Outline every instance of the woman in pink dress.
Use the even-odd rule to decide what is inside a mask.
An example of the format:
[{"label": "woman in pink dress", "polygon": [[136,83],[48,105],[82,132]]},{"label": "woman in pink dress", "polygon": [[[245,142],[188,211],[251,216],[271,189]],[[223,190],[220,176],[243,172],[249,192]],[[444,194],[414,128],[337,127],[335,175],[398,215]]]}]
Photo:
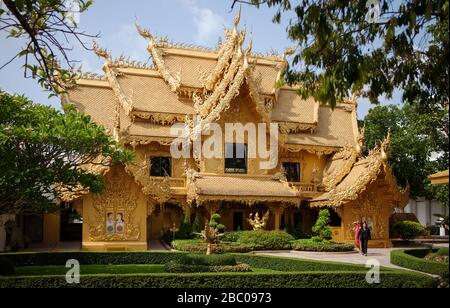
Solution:
[{"label": "woman in pink dress", "polygon": [[360,222],[355,222],[354,225],[355,225],[354,229],[355,233],[355,244],[359,252],[361,252],[361,245],[360,234],[361,226]]}]

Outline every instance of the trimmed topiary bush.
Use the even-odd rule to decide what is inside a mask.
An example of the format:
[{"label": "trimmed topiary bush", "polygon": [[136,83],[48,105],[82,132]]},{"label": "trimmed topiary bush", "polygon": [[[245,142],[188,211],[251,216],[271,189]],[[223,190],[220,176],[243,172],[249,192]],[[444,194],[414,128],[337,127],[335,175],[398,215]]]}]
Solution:
[{"label": "trimmed topiary bush", "polygon": [[260,230],[256,231],[244,231],[239,235],[238,243],[251,247],[252,250],[287,250],[291,249],[291,243],[294,239],[294,237],[287,233],[283,231],[269,231]]},{"label": "trimmed topiary bush", "polygon": [[354,244],[337,243],[329,241],[315,241],[312,239],[304,239],[302,240],[297,240],[292,243],[292,250],[303,251],[326,252],[349,252],[354,250]]},{"label": "trimmed topiary bush", "polygon": [[409,241],[413,240],[417,237],[419,236],[423,236],[425,233],[425,228],[419,223],[411,221],[403,221],[396,223],[393,227],[393,229],[394,233],[398,235],[401,239],[405,241]]},{"label": "trimmed topiary bush", "polygon": [[176,262],[185,265],[196,265],[215,266],[219,266],[224,265],[233,266],[237,264],[236,259],[233,255],[211,255],[209,256],[197,254],[187,254],[182,257]]},{"label": "trimmed topiary bush", "polygon": [[332,232],[329,224],[331,223],[330,213],[328,209],[324,209],[319,212],[319,215],[317,220],[315,224],[312,229],[313,233],[317,236],[324,240],[330,240],[332,237]]},{"label": "trimmed topiary bush", "polygon": [[[201,240],[197,239],[191,240],[176,240],[171,243],[172,247],[176,250],[187,252],[198,252],[205,253],[208,248],[208,244]],[[211,253],[224,253],[233,252],[246,253],[251,251],[252,249],[251,247],[238,243],[222,243],[211,246]]]},{"label": "trimmed topiary bush", "polygon": [[251,272],[250,266],[246,264],[228,265],[190,265],[180,264],[174,261],[171,261],[165,265],[166,272],[171,273],[205,273],[210,272],[214,273],[227,272],[242,273],[247,272]]},{"label": "trimmed topiary bush", "polygon": [[222,242],[232,242],[234,243],[239,241],[241,234],[242,236],[242,231],[235,231],[231,232],[226,232],[220,240]]},{"label": "trimmed topiary bush", "polygon": [[9,259],[4,257],[0,257],[0,276],[7,276],[14,275],[15,272],[14,265]]}]

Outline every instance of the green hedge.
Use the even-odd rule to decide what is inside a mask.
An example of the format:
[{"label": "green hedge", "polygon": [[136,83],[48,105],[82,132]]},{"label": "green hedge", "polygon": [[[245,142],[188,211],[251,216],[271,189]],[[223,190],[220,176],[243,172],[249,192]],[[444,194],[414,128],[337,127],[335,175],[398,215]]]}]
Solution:
[{"label": "green hedge", "polygon": [[55,252],[50,252],[46,253],[20,253],[0,254],[0,257],[4,257],[12,262],[14,266],[54,265],[65,265],[68,259],[75,259],[84,265],[101,264],[106,265],[111,264],[115,265],[122,264],[164,264],[170,261],[178,260],[186,254],[182,253],[168,252]]},{"label": "green hedge", "polygon": [[227,254],[215,254],[207,256],[208,255],[194,254],[187,254],[181,258],[177,261],[171,261],[176,262],[180,264],[187,265],[194,265],[217,266],[223,266],[221,265],[233,266],[237,264],[235,256]]},{"label": "green hedge", "polygon": [[0,288],[62,288],[66,287],[85,288],[209,288],[368,288],[372,287],[395,288],[429,288],[435,286],[432,277],[411,273],[392,271],[381,273],[381,285],[367,284],[365,280],[366,272],[317,272],[261,274],[257,273],[206,273],[184,274],[162,274],[140,275],[96,275],[82,276],[80,284],[68,285],[63,277],[34,277],[0,278]]},{"label": "green hedge", "polygon": [[177,263],[176,261],[170,261],[165,266],[165,270],[170,273],[195,273],[214,272],[218,273],[223,272],[251,272],[250,266],[246,264],[224,265],[189,265]]},{"label": "green hedge", "polygon": [[328,241],[318,242],[311,239],[304,239],[300,240],[292,241],[292,250],[303,251],[326,252],[348,252],[354,250],[354,245],[350,244],[336,243]]},{"label": "green hedge", "polygon": [[391,263],[402,267],[436,275],[438,275],[444,278],[449,278],[449,263],[434,262],[429,260],[422,259],[429,253],[433,251],[430,249],[404,249],[402,250],[395,250],[391,252]]},{"label": "green hedge", "polygon": [[446,248],[442,248],[438,249],[437,254],[441,256],[449,256],[449,249],[447,246]]},{"label": "green hedge", "polygon": [[[171,243],[172,247],[177,250],[185,252],[198,252],[205,253],[207,249],[207,245],[204,241],[197,239],[192,240],[176,240]],[[241,244],[237,243],[222,243],[218,246],[212,246],[212,253],[230,253],[232,252],[237,253],[243,253],[249,252],[253,249],[246,245]]]},{"label": "green hedge", "polygon": [[[135,287],[210,288],[226,287],[231,288],[261,288],[272,287],[276,288],[303,287],[372,287],[377,285],[366,285],[365,278],[367,270],[364,266],[360,265],[272,257],[247,254],[231,254],[237,262],[247,264],[252,268],[272,269],[283,273],[207,273],[185,274],[154,273],[140,274],[112,274],[82,275],[80,285],[67,285],[64,278],[60,276],[54,276],[4,277],[0,278],[0,288],[13,287],[38,288],[51,287]],[[185,257],[186,253],[152,252],[112,252],[104,253],[75,252],[71,253],[24,253],[3,255],[17,266],[46,265],[64,265],[68,259],[77,259],[82,265],[93,264],[165,264],[171,261],[180,261]],[[430,287],[435,286],[431,277],[420,274],[383,268],[381,276],[382,282],[381,287]]]},{"label": "green hedge", "polygon": [[244,231],[240,233],[238,238],[237,243],[248,246],[252,248],[252,250],[291,250],[291,242],[295,240],[293,236],[283,231],[262,231]]}]

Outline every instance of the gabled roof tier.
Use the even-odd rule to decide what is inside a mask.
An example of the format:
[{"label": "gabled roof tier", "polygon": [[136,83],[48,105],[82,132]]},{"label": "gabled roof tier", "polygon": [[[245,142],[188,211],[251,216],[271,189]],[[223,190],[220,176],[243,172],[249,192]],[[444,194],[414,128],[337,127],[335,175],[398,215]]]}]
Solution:
[{"label": "gabled roof tier", "polygon": [[[389,194],[396,207],[404,208],[409,200],[409,187],[401,190],[397,183],[388,162],[388,150],[390,143],[390,136],[386,140],[376,148],[366,157],[362,158],[354,164],[350,171],[339,183],[334,182],[331,190],[312,200],[311,205],[319,207],[338,207],[355,200],[365,191],[369,188],[370,185],[379,179],[384,182],[386,189],[385,194]],[[343,165],[342,168],[348,167]]]}]

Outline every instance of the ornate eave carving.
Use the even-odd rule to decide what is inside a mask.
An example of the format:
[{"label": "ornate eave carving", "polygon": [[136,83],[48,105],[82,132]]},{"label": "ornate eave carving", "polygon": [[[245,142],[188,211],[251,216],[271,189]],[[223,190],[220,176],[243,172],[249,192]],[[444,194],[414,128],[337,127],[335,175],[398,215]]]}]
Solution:
[{"label": "ornate eave carving", "polygon": [[137,119],[144,120],[148,121],[153,124],[165,126],[170,126],[176,123],[184,123],[186,116],[185,114],[173,114],[167,113],[149,112],[137,111],[133,111],[131,115],[134,120]]},{"label": "ornate eave carving", "polygon": [[126,164],[125,169],[126,172],[135,179],[135,182],[142,188],[142,192],[146,195],[150,197],[160,204],[164,203],[171,199],[172,195],[169,177],[155,178],[150,177],[150,170],[151,166],[149,157],[142,155],[138,155],[135,162]]},{"label": "ornate eave carving", "polygon": [[149,41],[147,49],[151,55],[155,65],[165,81],[169,84],[170,87],[173,92],[177,92],[181,85],[181,72],[173,73],[168,69],[165,63],[163,58],[162,51],[158,48],[156,40],[153,35],[149,31],[142,28],[136,24],[136,26],[138,33]]},{"label": "ornate eave carving", "polygon": [[311,132],[315,129],[316,129],[318,124],[316,123],[310,124],[306,123],[288,122],[279,122],[279,128],[281,133],[284,134],[296,134],[308,131]]},{"label": "ornate eave carving", "polygon": [[342,151],[335,154],[332,159],[335,160],[343,160],[343,165],[339,169],[329,174],[325,173],[323,179],[322,184],[326,191],[329,191],[333,189],[349,174],[357,160],[360,155],[353,146],[346,146]]},{"label": "ornate eave carving", "polygon": [[343,148],[337,147],[326,146],[312,145],[292,144],[288,144],[284,143],[282,145],[284,149],[288,151],[288,152],[297,153],[303,151],[309,152],[308,153],[320,156],[330,155],[340,151]]},{"label": "ornate eave carving", "polygon": [[339,207],[346,203],[357,200],[361,194],[365,192],[370,185],[378,179],[381,173],[385,174],[384,180],[385,180],[394,199],[396,206],[403,207],[407,204],[409,197],[409,187],[402,189],[398,186],[388,162],[390,141],[390,136],[389,134],[385,141],[369,153],[364,162],[359,162],[359,164],[364,163],[365,165],[365,172],[355,180],[351,187],[339,187],[339,185],[328,192],[326,200],[321,200],[317,202],[313,202],[312,205],[319,207],[328,206]]}]

